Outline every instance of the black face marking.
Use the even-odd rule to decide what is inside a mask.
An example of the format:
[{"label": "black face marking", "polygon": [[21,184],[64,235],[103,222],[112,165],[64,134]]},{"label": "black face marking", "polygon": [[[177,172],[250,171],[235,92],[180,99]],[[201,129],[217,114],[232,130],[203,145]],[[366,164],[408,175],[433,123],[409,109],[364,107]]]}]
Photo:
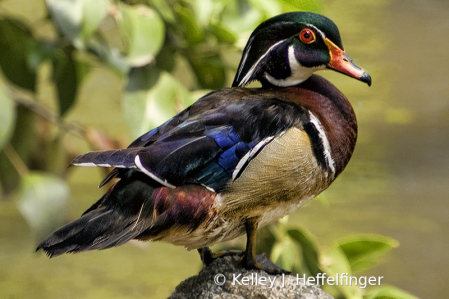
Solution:
[{"label": "black face marking", "polygon": [[[277,48],[276,48],[270,56],[264,63],[264,67],[259,70],[260,73],[265,73],[265,72],[269,74],[276,79],[285,79],[291,76],[292,72],[290,66],[288,58],[288,49],[289,43],[284,43]],[[259,74],[256,75],[260,76]]]}]

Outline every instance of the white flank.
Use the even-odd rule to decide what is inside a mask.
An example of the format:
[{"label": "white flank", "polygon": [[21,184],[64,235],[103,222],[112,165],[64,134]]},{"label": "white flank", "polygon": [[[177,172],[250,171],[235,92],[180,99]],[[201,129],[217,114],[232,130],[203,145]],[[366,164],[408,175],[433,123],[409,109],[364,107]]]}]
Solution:
[{"label": "white flank", "polygon": [[[262,60],[276,47],[280,44],[286,40],[281,40],[273,45],[258,59],[256,63],[254,63],[252,67],[238,85],[241,87],[248,83],[255,69],[260,62]],[[246,58],[245,59],[246,61]]]},{"label": "white flank", "polygon": [[241,171],[243,166],[254,156],[259,152],[262,147],[274,139],[275,136],[270,136],[265,138],[261,141],[252,149],[246,153],[238,163],[232,175],[232,179],[235,180],[238,175],[239,175]]},{"label": "white flank", "polygon": [[324,65],[316,67],[305,67],[300,64],[297,60],[294,53],[295,50],[293,45],[288,48],[288,52],[289,66],[291,71],[291,75],[284,79],[277,79],[273,77],[267,73],[264,74],[266,79],[272,84],[276,86],[280,86],[282,87],[289,86],[293,86],[301,83],[308,79],[315,71],[324,69],[327,67]]},{"label": "white flank", "polygon": [[140,158],[138,154],[135,158],[135,163],[138,169],[151,178],[157,182],[165,186],[173,189],[177,187],[169,183],[165,180],[163,180],[154,174],[149,171],[144,167],[143,166],[140,160]]},{"label": "white flank", "polygon": [[327,163],[333,174],[335,173],[335,162],[332,157],[330,145],[325,133],[324,129],[321,123],[317,117],[312,113],[309,110],[310,122],[311,122],[316,126],[314,127],[318,130],[319,138],[321,139],[324,149],[324,155]]}]

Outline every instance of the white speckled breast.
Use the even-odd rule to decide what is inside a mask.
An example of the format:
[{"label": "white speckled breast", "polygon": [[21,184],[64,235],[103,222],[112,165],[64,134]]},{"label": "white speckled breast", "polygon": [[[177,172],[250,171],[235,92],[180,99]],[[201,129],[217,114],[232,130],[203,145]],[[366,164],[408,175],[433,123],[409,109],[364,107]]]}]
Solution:
[{"label": "white speckled breast", "polygon": [[259,224],[264,225],[277,220],[303,206],[330,185],[331,181],[326,172],[318,164],[313,152],[309,137],[305,132],[297,128],[293,127],[264,147],[260,153],[248,165],[241,177],[229,185],[228,192],[223,194],[221,211],[226,215],[247,215],[247,218],[259,217]]}]

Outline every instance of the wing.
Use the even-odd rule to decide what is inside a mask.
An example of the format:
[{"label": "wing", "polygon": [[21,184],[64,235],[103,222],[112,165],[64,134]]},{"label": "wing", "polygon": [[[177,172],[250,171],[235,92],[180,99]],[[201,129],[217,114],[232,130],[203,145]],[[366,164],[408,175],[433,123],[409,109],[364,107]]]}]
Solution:
[{"label": "wing", "polygon": [[199,100],[193,105],[159,127],[141,136],[126,149],[119,150],[92,152],[78,157],[73,160],[72,164],[86,166],[117,167],[106,179],[116,176],[120,176],[122,169],[138,169],[157,182],[170,188],[191,183],[201,184],[216,191],[223,189],[229,181],[237,179],[250,161],[276,136],[292,126],[301,126],[301,117],[305,115],[303,109],[297,105],[274,98],[268,98],[261,93],[251,90],[240,88],[232,88],[209,94]]}]

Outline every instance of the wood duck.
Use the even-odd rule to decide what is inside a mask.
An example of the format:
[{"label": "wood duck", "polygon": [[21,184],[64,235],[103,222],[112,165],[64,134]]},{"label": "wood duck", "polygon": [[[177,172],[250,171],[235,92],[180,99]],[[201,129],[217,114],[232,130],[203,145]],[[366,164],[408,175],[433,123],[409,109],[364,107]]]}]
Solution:
[{"label": "wood duck", "polygon": [[[330,185],[346,166],[353,152],[357,136],[357,124],[354,112],[346,97],[331,83],[313,73],[318,70],[332,69],[371,85],[371,77],[350,59],[344,51],[337,26],[325,16],[306,12],[293,12],[280,15],[263,22],[251,35],[243,53],[232,87],[211,92],[162,125],[141,136],[125,149],[92,152],[76,157],[71,164],[82,166],[115,167],[99,186],[101,187],[115,177],[120,179],[78,219],[57,230],[38,246],[50,256],[118,246],[132,239],[157,241],[163,240],[192,249],[197,249],[206,265],[223,254],[210,252],[209,246],[247,234],[247,244],[241,260],[243,267],[261,269],[271,273],[285,272],[266,259],[255,258],[255,238],[257,228],[273,222],[307,204]],[[255,80],[260,81],[262,88],[245,88],[247,84]]]}]

